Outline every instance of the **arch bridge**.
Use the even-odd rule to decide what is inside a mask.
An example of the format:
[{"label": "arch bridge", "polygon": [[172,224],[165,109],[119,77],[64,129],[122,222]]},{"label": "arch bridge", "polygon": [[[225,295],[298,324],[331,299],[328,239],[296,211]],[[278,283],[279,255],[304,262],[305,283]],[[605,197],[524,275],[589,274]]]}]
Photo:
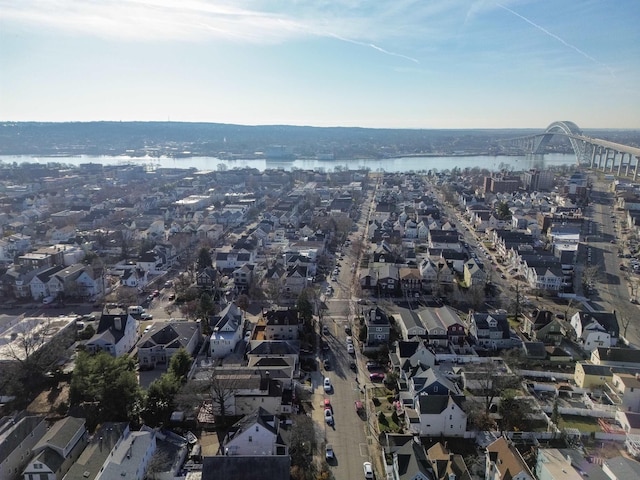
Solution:
[{"label": "arch bridge", "polygon": [[576,164],[581,165],[587,165],[591,168],[596,168],[613,173],[617,167],[617,174],[628,176],[632,175],[634,180],[638,177],[640,158],[640,148],[625,145],[587,136],[581,130],[573,121],[554,121],[542,133],[511,139],[506,143],[511,147],[529,154],[539,154],[544,152],[548,144],[554,135],[562,136],[568,139],[576,156]]}]

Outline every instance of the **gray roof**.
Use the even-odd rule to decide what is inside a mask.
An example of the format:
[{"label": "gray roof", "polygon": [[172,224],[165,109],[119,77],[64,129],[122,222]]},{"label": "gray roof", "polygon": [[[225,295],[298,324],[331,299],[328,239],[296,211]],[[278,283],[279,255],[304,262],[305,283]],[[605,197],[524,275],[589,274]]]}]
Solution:
[{"label": "gray roof", "polygon": [[37,425],[44,421],[44,417],[38,416],[26,416],[19,419],[8,419],[7,423],[0,426],[0,464],[21,444],[26,437],[36,429]]},{"label": "gray roof", "polygon": [[615,478],[622,479],[640,478],[640,463],[637,461],[626,458],[626,457],[619,456],[614,458],[609,459],[604,462],[603,467],[607,467],[615,476]]},{"label": "gray roof", "polygon": [[203,457],[202,474],[201,480],[215,480],[223,478],[226,480],[290,480],[290,456],[277,455],[275,456],[225,456]]},{"label": "gray roof", "polygon": [[[93,435],[89,444],[80,455],[76,462],[72,465],[64,478],[67,480],[83,480],[95,478],[104,464],[105,461],[118,441],[119,441],[128,425],[126,422],[113,423],[109,422],[102,425]],[[90,476],[85,476],[87,471]]]}]

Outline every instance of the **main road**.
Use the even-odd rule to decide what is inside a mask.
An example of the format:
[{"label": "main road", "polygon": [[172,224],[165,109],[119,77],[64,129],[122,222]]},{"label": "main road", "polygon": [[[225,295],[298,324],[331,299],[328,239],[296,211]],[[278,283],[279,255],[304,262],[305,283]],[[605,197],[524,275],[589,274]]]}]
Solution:
[{"label": "main road", "polygon": [[[335,282],[330,282],[335,288],[334,296],[324,301],[328,308],[323,317],[323,325],[328,326],[328,333],[323,335],[323,341],[329,345],[329,350],[325,354],[330,362],[330,369],[321,372],[332,381],[333,388],[331,392],[325,394],[323,387],[319,385],[314,396],[315,406],[320,411],[325,398],[329,399],[332,405],[335,423],[333,427],[323,423],[323,441],[333,447],[335,454],[335,460],[329,463],[334,477],[339,480],[363,478],[363,462],[372,461],[378,450],[370,435],[366,418],[358,415],[355,409],[355,401],[364,401],[364,386],[368,378],[360,352],[356,323],[357,309],[357,300],[354,296],[354,288],[361,254],[360,249],[353,248],[353,241],[360,240],[366,245],[366,234],[368,221],[374,205],[374,192],[368,190],[368,197],[364,200],[357,231],[350,234],[351,245],[342,247],[342,260],[338,261],[340,272]],[[345,326],[352,330],[352,338],[355,345],[355,355],[347,353]],[[354,362],[356,366],[356,372],[351,368]]]}]

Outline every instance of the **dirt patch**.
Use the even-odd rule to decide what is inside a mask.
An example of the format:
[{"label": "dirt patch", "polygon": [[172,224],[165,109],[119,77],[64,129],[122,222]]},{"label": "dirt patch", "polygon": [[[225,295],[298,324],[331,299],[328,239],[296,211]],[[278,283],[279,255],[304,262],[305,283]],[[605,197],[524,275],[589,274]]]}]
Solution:
[{"label": "dirt patch", "polygon": [[26,410],[31,414],[50,416],[65,414],[69,403],[69,384],[60,382],[55,386],[40,393],[31,403]]},{"label": "dirt patch", "polygon": [[214,456],[218,454],[219,444],[218,432],[206,432],[202,431],[199,437],[199,440],[201,447],[202,456]]}]

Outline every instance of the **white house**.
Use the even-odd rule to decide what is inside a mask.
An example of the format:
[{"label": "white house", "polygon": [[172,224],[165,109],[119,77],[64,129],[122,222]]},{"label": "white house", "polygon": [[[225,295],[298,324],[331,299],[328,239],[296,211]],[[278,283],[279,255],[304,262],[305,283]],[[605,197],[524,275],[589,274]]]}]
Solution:
[{"label": "white house", "polygon": [[131,432],[125,437],[112,449],[111,454],[107,459],[99,473],[95,478],[97,480],[107,480],[124,478],[134,480],[144,480],[149,463],[156,449],[156,430],[147,429]]},{"label": "white house", "polygon": [[221,453],[225,455],[288,455],[288,448],[281,436],[279,431],[280,423],[279,418],[261,407],[253,413],[246,416],[234,424],[226,435],[221,446]]},{"label": "white house", "polygon": [[591,352],[600,347],[607,348],[617,345],[617,337],[618,327],[617,320],[610,330],[602,323],[614,323],[600,318],[596,314],[601,312],[589,312],[579,311],[571,317],[570,323],[576,333],[577,340],[586,351]]},{"label": "white house", "polygon": [[212,332],[210,339],[210,354],[212,358],[222,358],[233,352],[238,342],[242,339],[243,331],[243,318],[242,311],[232,302],[218,315],[213,317],[211,322]]},{"label": "white house", "polygon": [[417,404],[415,409],[406,408],[406,415],[407,427],[410,432],[424,436],[434,437],[441,436],[463,436],[466,430],[467,424],[467,415],[452,395],[419,395],[417,398]]},{"label": "white house", "polygon": [[621,410],[628,412],[640,413],[640,380],[636,375],[624,373],[613,373],[611,381],[605,383],[604,393],[611,401],[615,405]]},{"label": "white house", "polygon": [[94,353],[105,351],[115,357],[119,357],[131,351],[135,345],[137,340],[137,332],[138,328],[135,319],[123,309],[118,309],[116,312],[108,311],[102,314],[95,334],[86,344],[87,351]]},{"label": "white house", "polygon": [[28,415],[24,416],[14,415],[16,416],[6,416],[0,420],[0,478],[11,478],[17,475],[25,466],[30,457],[31,452],[36,444],[43,436],[46,433],[48,425],[44,417]]}]

